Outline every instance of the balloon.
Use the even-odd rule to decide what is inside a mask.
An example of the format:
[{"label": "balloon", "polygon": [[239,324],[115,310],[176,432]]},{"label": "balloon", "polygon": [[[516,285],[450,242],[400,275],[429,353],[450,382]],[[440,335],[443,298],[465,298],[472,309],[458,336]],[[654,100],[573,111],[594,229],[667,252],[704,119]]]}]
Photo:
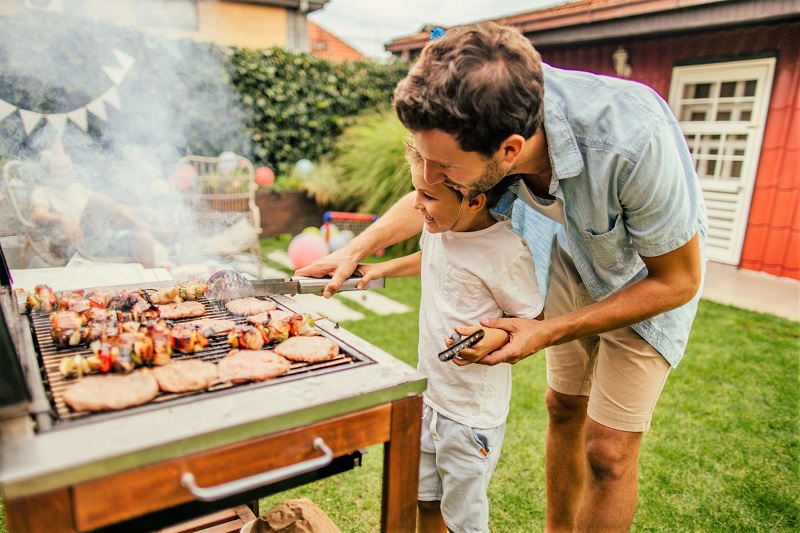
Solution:
[{"label": "balloon", "polygon": [[169,194],[170,190],[169,184],[166,180],[160,179],[155,179],[150,184],[150,191],[154,194],[158,196],[164,196]]},{"label": "balloon", "polygon": [[339,229],[335,224],[331,223],[325,223],[319,227],[319,231],[321,235],[326,241],[330,239],[330,237],[339,233]]},{"label": "balloon", "polygon": [[309,227],[304,228],[301,233],[312,233],[317,235],[321,235],[320,230],[318,227],[313,226],[309,226]]},{"label": "balloon", "polygon": [[255,174],[255,180],[257,184],[263,187],[268,187],[274,183],[275,177],[274,172],[270,168],[262,166],[256,169]]},{"label": "balloon", "polygon": [[191,187],[192,182],[198,175],[195,166],[188,164],[183,164],[178,166],[174,173],[170,176],[170,180],[173,186],[174,187],[182,191],[188,191]]},{"label": "balloon", "polygon": [[324,239],[320,236],[313,233],[300,233],[293,238],[288,247],[287,253],[295,269],[300,269],[329,254],[330,250]]},{"label": "balloon", "polygon": [[197,170],[193,165],[189,164],[182,164],[177,168],[176,175],[180,177],[197,177]]},{"label": "balloon", "polygon": [[344,246],[352,239],[353,235],[351,231],[346,230],[330,236],[328,243],[329,247],[332,252],[338,250]]},{"label": "balloon", "polygon": [[229,151],[224,151],[219,155],[218,160],[219,158],[218,166],[220,171],[224,174],[229,174],[237,168],[238,164],[238,159],[237,155],[233,152]]},{"label": "balloon", "polygon": [[314,164],[310,160],[306,159],[300,159],[295,165],[294,169],[296,174],[300,177],[305,177],[309,175],[314,169]]}]

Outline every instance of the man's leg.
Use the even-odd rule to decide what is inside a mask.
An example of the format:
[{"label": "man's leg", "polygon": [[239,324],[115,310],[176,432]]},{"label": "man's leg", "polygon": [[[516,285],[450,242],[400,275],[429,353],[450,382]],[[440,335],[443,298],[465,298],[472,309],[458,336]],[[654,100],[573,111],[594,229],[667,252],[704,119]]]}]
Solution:
[{"label": "man's leg", "polygon": [[638,491],[638,457],[642,433],[616,430],[588,419],[586,425],[586,447],[587,475],[586,484],[575,526],[575,531],[628,531],[633,519]]},{"label": "man's leg", "polygon": [[559,393],[549,388],[546,395],[546,403],[549,415],[546,446],[546,532],[572,532],[584,488],[586,477],[586,466],[584,433],[588,396],[573,396]]}]

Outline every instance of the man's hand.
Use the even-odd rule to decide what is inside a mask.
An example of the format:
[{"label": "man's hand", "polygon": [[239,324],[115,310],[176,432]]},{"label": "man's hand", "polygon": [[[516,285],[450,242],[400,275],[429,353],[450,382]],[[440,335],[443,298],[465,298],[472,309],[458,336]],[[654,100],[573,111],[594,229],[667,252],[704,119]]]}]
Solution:
[{"label": "man's hand", "polygon": [[[547,335],[546,322],[533,319],[512,318],[481,319],[481,324],[486,332],[499,331],[508,337],[508,342],[500,346],[495,344],[496,351],[480,350],[480,345],[487,341],[486,337],[472,349],[464,350],[459,354],[462,360],[454,360],[459,366],[474,363],[492,366],[501,363],[515,364],[548,345],[544,340]],[[472,331],[478,327],[473,327]],[[462,328],[466,330],[471,328]]]},{"label": "man's hand", "polygon": [[[451,360],[461,367],[481,360],[485,356],[493,352],[507,343],[509,339],[508,334],[502,329],[477,326],[457,327],[453,329],[465,338],[479,329],[484,329],[484,337],[477,343],[471,347],[463,349],[455,359]],[[448,347],[453,346],[455,343],[452,338],[447,337],[444,344]]]},{"label": "man's hand", "polygon": [[349,253],[345,247],[330,254],[294,272],[296,276],[321,277],[330,276],[331,280],[324,288],[323,295],[326,299],[332,297],[338,290],[342,283],[352,275],[356,270],[358,262],[361,258]]},{"label": "man's hand", "polygon": [[80,244],[83,240],[83,234],[78,223],[67,217],[62,217],[58,220],[62,227],[67,242],[71,244]]}]

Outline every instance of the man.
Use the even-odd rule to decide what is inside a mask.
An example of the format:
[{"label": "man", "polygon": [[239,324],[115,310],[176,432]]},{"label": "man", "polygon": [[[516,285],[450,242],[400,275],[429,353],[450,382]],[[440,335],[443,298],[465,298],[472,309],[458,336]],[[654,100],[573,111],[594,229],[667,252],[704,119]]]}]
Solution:
[{"label": "man", "polygon": [[156,266],[156,255],[165,255],[164,245],[154,239],[154,233],[167,237],[172,231],[147,221],[155,219],[155,212],[148,206],[135,207],[121,204],[104,194],[94,192],[75,179],[75,169],[71,159],[58,144],[55,150],[43,154],[41,164],[45,177],[45,183],[33,189],[31,196],[31,217],[34,222],[49,229],[52,238],[70,254],[77,251],[89,257],[130,261],[137,261],[147,268]]},{"label": "man", "polygon": [[[477,349],[461,351],[459,365],[515,363],[546,347],[548,428],[546,457],[547,531],[626,531],[632,523],[638,490],[637,465],[642,433],[649,428],[653,409],[671,368],[680,362],[697,307],[705,265],[706,214],[698,181],[682,134],[666,103],[652,90],[640,84],[578,72],[560,70],[544,65],[529,41],[516,30],[485,22],[448,31],[447,35],[429,43],[407,77],[399,83],[395,93],[395,109],[425,161],[425,181],[443,182],[468,196],[485,190],[508,174],[521,175],[512,214],[516,229],[530,242],[540,274],[551,269],[543,322],[516,318],[481,320],[481,325],[507,330],[511,339],[503,348],[487,355]],[[367,230],[339,251],[297,273],[301,275],[333,275],[325,296],[332,295],[362,257],[420,231],[407,196]]]}]

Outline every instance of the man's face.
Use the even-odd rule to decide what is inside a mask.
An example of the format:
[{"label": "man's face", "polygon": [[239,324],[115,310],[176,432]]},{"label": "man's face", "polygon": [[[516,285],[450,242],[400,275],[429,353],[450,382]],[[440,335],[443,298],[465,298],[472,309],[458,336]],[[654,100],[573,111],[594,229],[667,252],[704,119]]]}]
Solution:
[{"label": "man's face", "polygon": [[419,132],[412,132],[412,136],[415,146],[424,160],[424,180],[430,184],[443,183],[468,197],[472,197],[489,189],[502,180],[508,172],[504,164],[499,163],[495,158],[487,159],[476,152],[466,152],[461,149],[454,136],[437,129]]}]

